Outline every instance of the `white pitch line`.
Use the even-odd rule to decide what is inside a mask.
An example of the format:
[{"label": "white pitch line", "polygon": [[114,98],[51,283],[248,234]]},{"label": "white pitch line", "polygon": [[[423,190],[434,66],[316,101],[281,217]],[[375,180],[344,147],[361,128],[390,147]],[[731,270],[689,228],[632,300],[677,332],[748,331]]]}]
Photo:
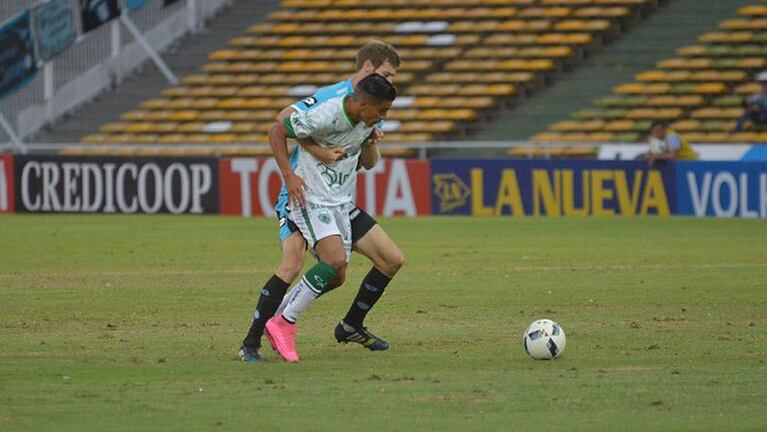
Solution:
[{"label": "white pitch line", "polygon": [[[551,266],[517,266],[498,269],[507,272],[547,271],[598,270],[606,270],[685,269],[720,269],[743,268],[767,268],[767,263],[704,263],[700,264],[637,264],[615,265],[573,265]],[[66,274],[0,274],[0,278],[20,278],[32,276],[44,278],[67,278],[100,277],[143,276],[151,277],[161,276],[209,275],[232,274],[248,274],[267,273],[273,271],[264,269],[229,269],[225,270],[181,270],[159,271],[111,272],[72,273]]]}]

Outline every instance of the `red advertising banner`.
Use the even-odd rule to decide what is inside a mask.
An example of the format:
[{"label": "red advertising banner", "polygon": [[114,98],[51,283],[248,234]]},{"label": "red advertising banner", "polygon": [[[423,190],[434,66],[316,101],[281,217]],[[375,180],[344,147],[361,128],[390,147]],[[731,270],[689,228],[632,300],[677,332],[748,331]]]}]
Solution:
[{"label": "red advertising banner", "polygon": [[0,154],[0,213],[10,213],[14,212],[14,168],[12,156],[8,154]]},{"label": "red advertising banner", "polygon": [[[419,161],[396,159],[382,161],[369,171],[363,171],[358,175],[357,186],[357,205],[373,216],[414,216],[431,214],[430,170],[428,161]],[[221,213],[226,215],[257,216],[275,216],[273,207],[282,184],[279,169],[273,159],[239,158],[221,159],[219,167],[221,201],[220,206]]]}]

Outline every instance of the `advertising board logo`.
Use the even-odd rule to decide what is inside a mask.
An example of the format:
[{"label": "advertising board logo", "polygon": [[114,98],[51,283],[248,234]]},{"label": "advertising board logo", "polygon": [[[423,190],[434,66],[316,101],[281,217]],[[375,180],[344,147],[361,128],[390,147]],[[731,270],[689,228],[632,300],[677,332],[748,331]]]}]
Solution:
[{"label": "advertising board logo", "polygon": [[440,213],[447,213],[465,205],[466,201],[470,194],[470,188],[454,173],[442,173],[433,175],[434,193],[440,200]]}]

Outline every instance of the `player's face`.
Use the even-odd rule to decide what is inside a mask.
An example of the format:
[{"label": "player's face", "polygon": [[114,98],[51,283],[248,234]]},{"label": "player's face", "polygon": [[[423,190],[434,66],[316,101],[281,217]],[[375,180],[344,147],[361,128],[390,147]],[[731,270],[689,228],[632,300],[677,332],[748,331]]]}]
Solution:
[{"label": "player's face", "polygon": [[377,73],[384,76],[390,83],[393,83],[394,79],[397,75],[396,68],[389,63],[386,59],[380,66],[372,71],[372,73]]},{"label": "player's face", "polygon": [[373,126],[381,120],[385,120],[389,110],[393,103],[389,101],[383,101],[376,103],[364,103],[360,113],[361,120],[369,127]]},{"label": "player's face", "polygon": [[652,134],[650,135],[659,139],[664,139],[666,134],[666,129],[667,128],[662,125],[657,125],[652,128],[650,134]]}]

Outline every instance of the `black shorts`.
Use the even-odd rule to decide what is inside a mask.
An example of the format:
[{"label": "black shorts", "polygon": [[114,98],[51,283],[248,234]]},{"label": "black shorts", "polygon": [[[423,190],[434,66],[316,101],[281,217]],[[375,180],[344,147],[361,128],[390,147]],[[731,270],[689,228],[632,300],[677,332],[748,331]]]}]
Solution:
[{"label": "black shorts", "polygon": [[[360,239],[371,229],[377,224],[376,220],[366,212],[360,208],[355,206],[349,214],[351,222],[352,238],[352,243],[356,243]],[[289,233],[281,232],[281,240],[284,240],[288,236],[294,232],[299,231],[298,227],[295,224],[290,218],[278,216],[280,220],[280,224],[286,226]]]}]

